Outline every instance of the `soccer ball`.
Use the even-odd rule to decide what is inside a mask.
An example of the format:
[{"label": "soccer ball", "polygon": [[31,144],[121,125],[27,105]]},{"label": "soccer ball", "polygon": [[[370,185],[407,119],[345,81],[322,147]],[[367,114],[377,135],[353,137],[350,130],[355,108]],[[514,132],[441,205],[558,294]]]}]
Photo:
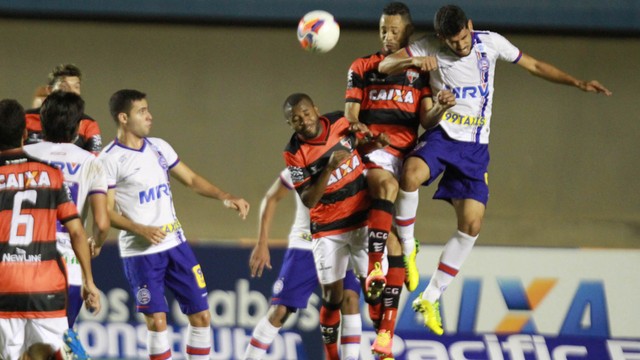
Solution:
[{"label": "soccer ball", "polygon": [[297,30],[297,37],[302,47],[307,51],[325,53],[334,48],[339,39],[340,33],[340,29],[332,14],[322,10],[315,10],[304,15],[299,22]]}]

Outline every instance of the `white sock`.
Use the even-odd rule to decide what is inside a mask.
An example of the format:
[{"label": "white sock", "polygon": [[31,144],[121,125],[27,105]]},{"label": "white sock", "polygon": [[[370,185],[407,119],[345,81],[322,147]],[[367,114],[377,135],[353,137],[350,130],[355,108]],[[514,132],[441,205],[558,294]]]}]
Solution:
[{"label": "white sock", "polygon": [[[398,192],[398,196],[395,204],[396,208],[395,220],[398,236],[403,244],[405,240],[409,240],[413,243],[414,236],[415,221],[419,200],[419,192],[418,190],[411,192],[406,192],[400,189]],[[403,254],[404,252],[404,244],[403,246]]]},{"label": "white sock", "polygon": [[160,332],[150,331],[150,329],[147,333],[147,348],[150,359],[153,355],[153,359],[164,360],[172,359],[171,348],[169,342],[168,333],[168,329]]},{"label": "white sock", "polygon": [[211,327],[194,327],[189,324],[187,333],[186,352],[186,358],[190,360],[204,360],[209,358],[212,344]]},{"label": "white sock", "polygon": [[341,359],[359,359],[360,344],[362,331],[362,320],[360,314],[342,315],[341,332]]},{"label": "white sock", "polygon": [[243,360],[258,360],[262,358],[277,335],[281,328],[273,326],[269,321],[267,316],[264,316],[256,326],[253,331],[251,339],[248,345]]},{"label": "white sock", "polygon": [[472,236],[457,230],[445,246],[441,255],[439,264],[423,294],[422,298],[432,302],[437,301],[457,274],[459,270],[470,253],[478,236]]}]

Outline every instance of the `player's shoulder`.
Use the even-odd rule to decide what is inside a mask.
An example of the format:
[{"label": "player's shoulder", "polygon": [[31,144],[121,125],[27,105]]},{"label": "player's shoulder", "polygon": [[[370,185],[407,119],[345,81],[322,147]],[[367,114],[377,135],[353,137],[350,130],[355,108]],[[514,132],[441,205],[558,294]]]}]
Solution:
[{"label": "player's shoulder", "polygon": [[[42,159],[34,156],[28,153],[22,148],[17,148],[15,149],[6,150],[0,153],[0,167],[8,166],[12,166],[13,168],[12,172],[32,171],[32,174],[39,174],[43,171],[47,172],[47,176],[54,181],[51,182],[52,186],[63,180],[62,174],[59,169],[48,161]],[[39,172],[33,173],[34,170]],[[35,181],[39,183],[38,179]]]},{"label": "player's shoulder", "polygon": [[40,116],[40,109],[39,107],[37,108],[32,108],[25,110],[25,114],[28,116]]},{"label": "player's shoulder", "polygon": [[357,67],[357,66],[366,68],[379,63],[384,59],[384,54],[383,56],[380,52],[376,52],[378,53],[371,54],[357,58],[352,62],[352,67]]},{"label": "player's shoulder", "polygon": [[152,145],[164,147],[171,147],[171,145],[165,140],[161,138],[155,137],[145,137],[145,142],[146,142]]},{"label": "player's shoulder", "polygon": [[345,112],[337,110],[339,111],[335,111],[327,113],[321,116],[329,120],[329,123],[332,124],[336,123],[338,121],[343,118],[346,120],[345,116],[344,118],[344,113]]},{"label": "player's shoulder", "polygon": [[80,121],[87,121],[96,122],[96,120],[92,117],[89,115],[85,113],[83,113]]},{"label": "player's shoulder", "polygon": [[302,144],[296,133],[293,133],[289,141],[286,145],[284,149],[285,154],[294,155],[299,152],[300,149]]}]

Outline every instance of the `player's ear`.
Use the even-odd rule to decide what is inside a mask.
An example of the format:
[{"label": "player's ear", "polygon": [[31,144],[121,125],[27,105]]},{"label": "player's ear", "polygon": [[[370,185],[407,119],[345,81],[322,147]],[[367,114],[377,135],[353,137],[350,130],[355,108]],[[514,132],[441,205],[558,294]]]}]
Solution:
[{"label": "player's ear", "polygon": [[414,24],[408,24],[406,27],[405,32],[406,30],[407,39],[413,35],[415,29],[413,25]]},{"label": "player's ear", "polygon": [[473,28],[473,24],[471,19],[469,19],[467,25],[468,29],[471,31],[475,30]]},{"label": "player's ear", "polygon": [[128,117],[126,113],[122,112],[121,111],[118,115],[118,122],[121,124],[126,124]]}]

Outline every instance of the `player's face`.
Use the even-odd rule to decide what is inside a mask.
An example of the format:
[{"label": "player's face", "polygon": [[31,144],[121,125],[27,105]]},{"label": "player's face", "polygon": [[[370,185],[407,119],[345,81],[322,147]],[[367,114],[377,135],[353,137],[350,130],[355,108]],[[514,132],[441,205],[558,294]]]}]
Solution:
[{"label": "player's face", "polygon": [[319,113],[317,107],[316,107],[305,99],[292,108],[288,118],[288,122],[295,132],[307,139],[312,139],[318,136],[320,132]]},{"label": "player's face", "polygon": [[132,102],[132,107],[129,113],[126,118],[126,130],[141,138],[146,136],[150,133],[152,122],[152,116],[149,110],[148,104],[146,99],[143,99]]},{"label": "player's face", "polygon": [[443,40],[448,47],[457,55],[461,57],[465,57],[470,54],[472,47],[472,33],[469,25],[463,29],[457,34],[448,38],[444,38]]},{"label": "player's face", "polygon": [[75,76],[64,76],[59,79],[53,86],[53,91],[59,90],[67,92],[72,92],[81,95],[81,81],[79,77]]},{"label": "player's face", "polygon": [[412,27],[406,23],[401,15],[382,15],[379,24],[379,33],[382,44],[382,50],[383,54],[387,55],[397,51],[407,45],[411,32]]}]

